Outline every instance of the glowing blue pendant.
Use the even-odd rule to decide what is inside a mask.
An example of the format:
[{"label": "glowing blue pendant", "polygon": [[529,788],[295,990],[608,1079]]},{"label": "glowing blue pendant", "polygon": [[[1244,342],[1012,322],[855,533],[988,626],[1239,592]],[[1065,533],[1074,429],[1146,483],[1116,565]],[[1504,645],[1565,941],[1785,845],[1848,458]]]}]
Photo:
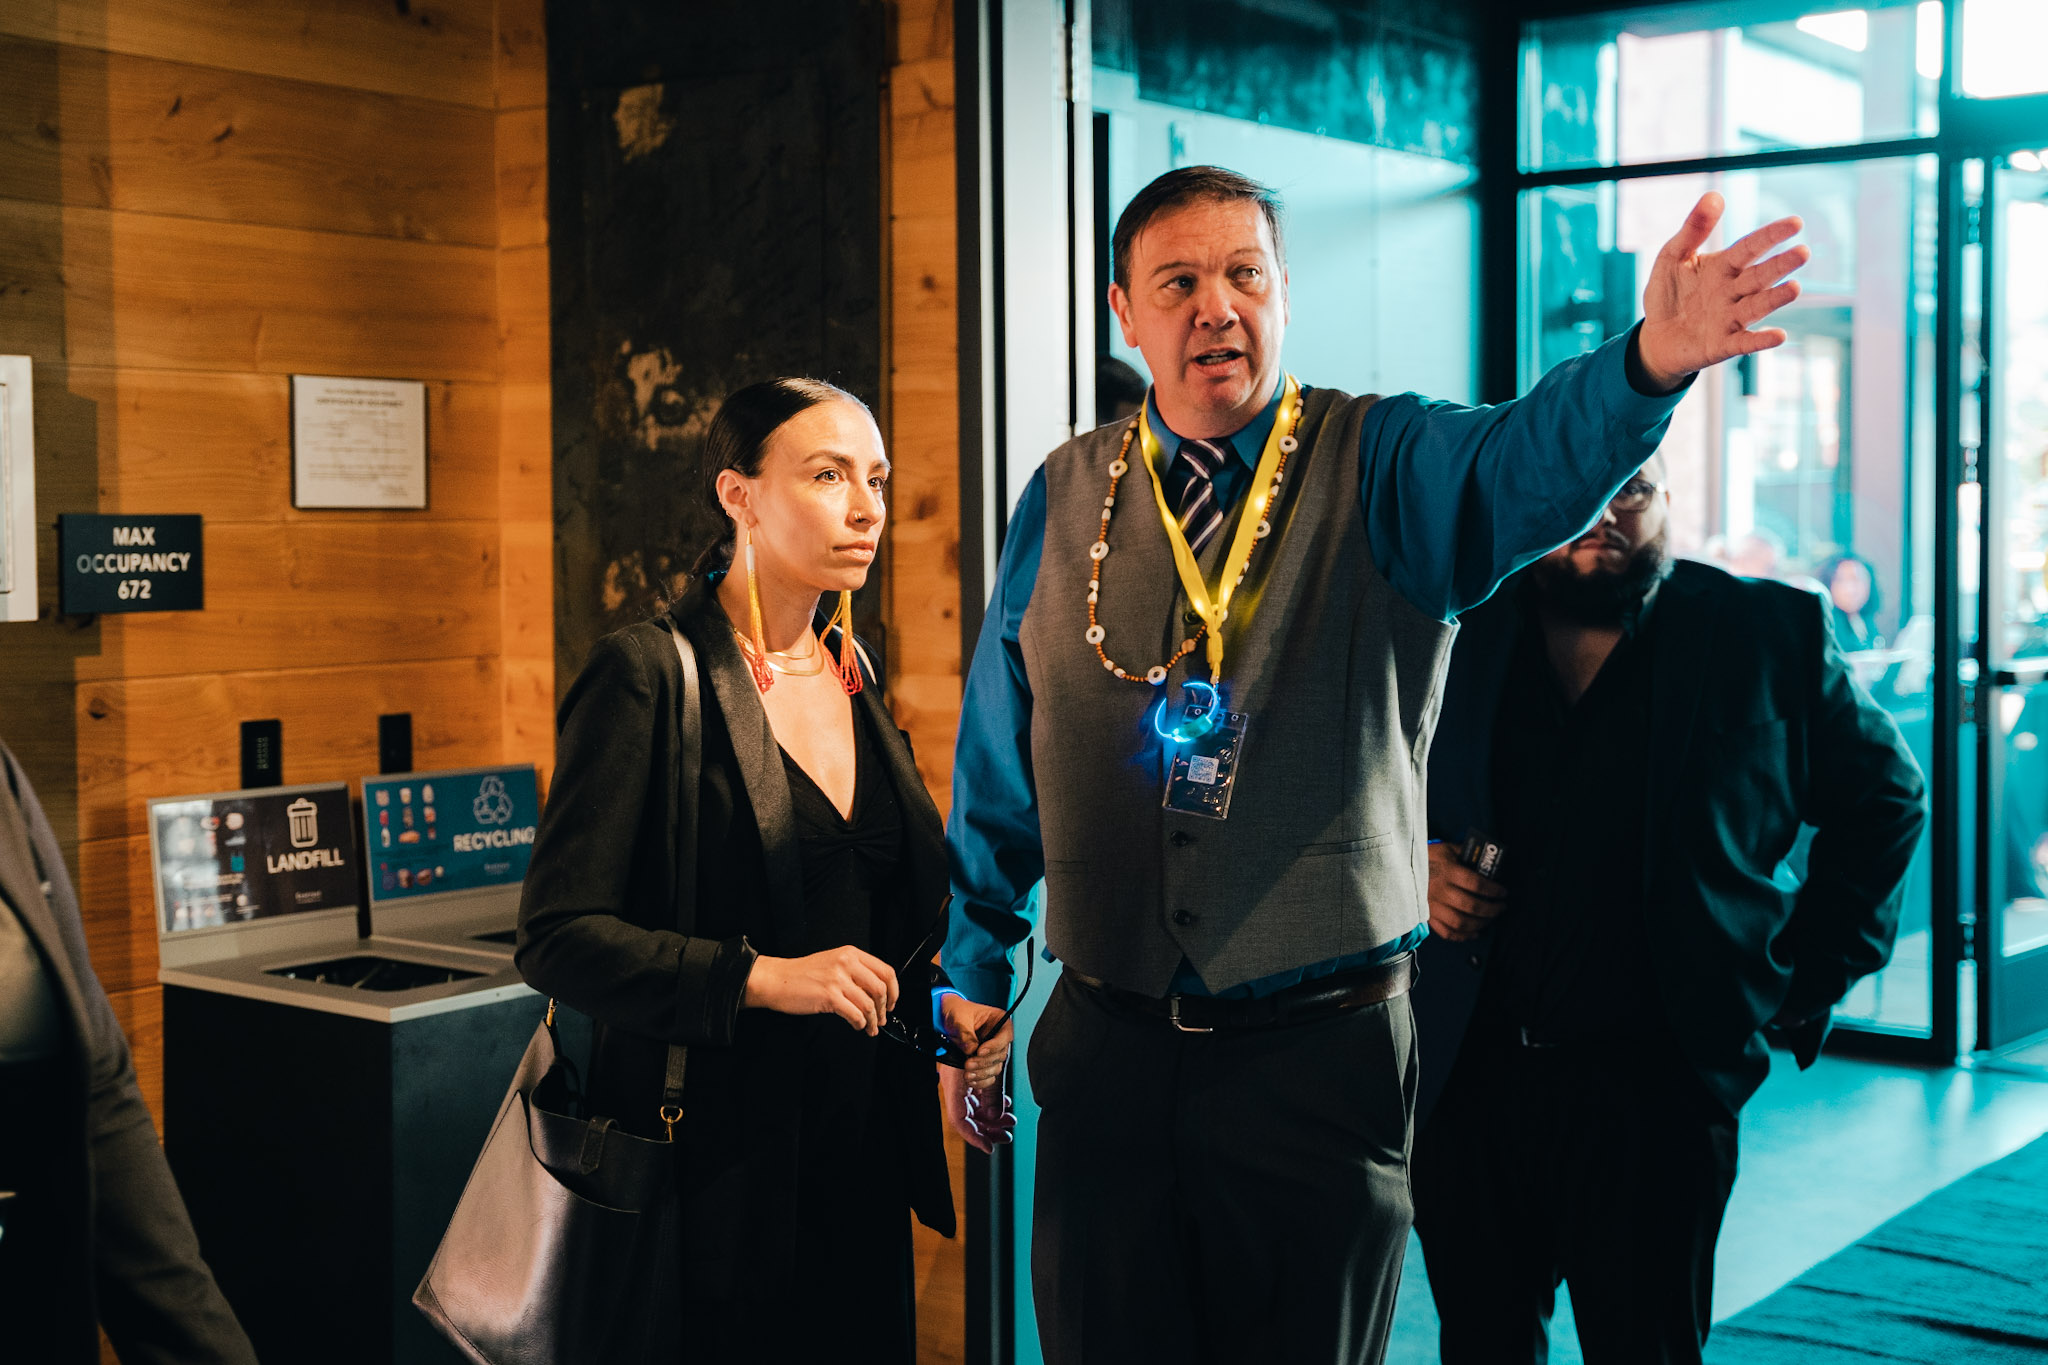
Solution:
[{"label": "glowing blue pendant", "polygon": [[1168,708],[1172,703],[1170,698],[1162,699],[1154,714],[1154,730],[1164,739],[1176,744],[1186,743],[1205,735],[1215,728],[1221,709],[1216,689],[1207,683],[1189,678],[1183,686],[1190,695],[1197,689],[1206,695],[1206,700],[1190,700],[1182,703],[1180,720],[1170,726],[1166,722]]}]

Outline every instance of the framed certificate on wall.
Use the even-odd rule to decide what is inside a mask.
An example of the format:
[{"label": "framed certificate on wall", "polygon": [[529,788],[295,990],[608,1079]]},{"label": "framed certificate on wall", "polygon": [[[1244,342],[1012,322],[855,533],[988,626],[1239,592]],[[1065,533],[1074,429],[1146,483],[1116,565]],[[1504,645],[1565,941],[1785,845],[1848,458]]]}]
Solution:
[{"label": "framed certificate on wall", "polygon": [[423,509],[428,505],[426,395],[422,381],[292,375],[293,505],[301,509]]}]

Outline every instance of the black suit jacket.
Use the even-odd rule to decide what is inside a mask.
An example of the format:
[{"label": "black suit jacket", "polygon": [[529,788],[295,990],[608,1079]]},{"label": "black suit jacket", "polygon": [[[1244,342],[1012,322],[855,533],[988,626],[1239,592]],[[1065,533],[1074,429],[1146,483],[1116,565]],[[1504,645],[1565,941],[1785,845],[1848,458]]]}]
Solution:
[{"label": "black suit jacket", "polygon": [[[591,1017],[598,1026],[587,1086],[592,1108],[644,1133],[656,1124],[668,1042],[690,1045],[682,1138],[691,1180],[745,1202],[753,1253],[743,1258],[772,1275],[793,1249],[762,1243],[794,1226],[797,1097],[785,1078],[741,1065],[733,1053],[742,994],[756,952],[792,957],[805,943],[801,859],[785,768],[754,682],[709,583],[701,579],[669,613],[694,646],[702,687],[702,775],[697,793],[698,867],[673,867],[682,673],[673,640],[658,618],[600,639],[560,708],[557,764],[523,890],[516,960],[530,985]],[[943,913],[948,892],[943,826],[873,678],[853,700],[872,723],[905,819],[905,855],[893,904],[876,906],[874,953],[893,964],[905,963]],[[933,1064],[883,1040],[875,1056],[912,1208],[924,1224],[950,1235],[955,1228]],[[926,1008],[927,979],[921,962],[899,982],[907,1008]],[[679,875],[697,881],[696,922],[681,926],[676,894]]]},{"label": "black suit jacket", "polygon": [[43,1305],[26,1320],[0,1323],[0,1343],[29,1350],[22,1360],[95,1363],[99,1357],[96,1319],[128,1365],[254,1365],[254,1351],[207,1267],[138,1086],[129,1047],[89,961],[79,909],[54,833],[23,771],[12,754],[0,745],[0,765],[8,790],[0,795],[0,892],[20,917],[42,957],[66,1026],[69,1094],[59,1113],[0,1115],[0,1122],[58,1125],[65,1131],[68,1165],[48,1174],[53,1187],[76,1206],[75,1235],[65,1246],[48,1248],[74,1289],[59,1303]]},{"label": "black suit jacket", "polygon": [[[1825,1038],[1831,1011],[1857,979],[1886,965],[1896,932],[1902,887],[1925,820],[1924,782],[1894,723],[1856,681],[1834,643],[1821,597],[1778,583],[1740,579],[1705,564],[1679,560],[1656,592],[1652,648],[1645,902],[1657,990],[1687,1059],[1732,1114],[1769,1074],[1764,1027],[1780,1020],[1801,1067],[1812,1064]],[[1470,828],[1491,829],[1493,726],[1520,618],[1513,582],[1467,615],[1453,651],[1429,767],[1429,819],[1433,836],[1456,840]],[[1455,1059],[1491,946],[1490,932],[1470,943],[1428,940],[1416,1000],[1423,1067],[1418,1118],[1425,1118]],[[1805,824],[1816,827],[1803,885],[1787,893],[1772,880]]]}]

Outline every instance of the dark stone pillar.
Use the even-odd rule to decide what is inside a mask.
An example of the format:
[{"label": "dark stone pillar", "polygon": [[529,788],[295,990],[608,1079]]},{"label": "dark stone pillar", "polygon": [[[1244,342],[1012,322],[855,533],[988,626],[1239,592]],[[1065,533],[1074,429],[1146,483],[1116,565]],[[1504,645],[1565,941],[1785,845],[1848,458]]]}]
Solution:
[{"label": "dark stone pillar", "polygon": [[[654,611],[717,531],[700,464],[700,437],[725,393],[783,373],[828,378],[878,408],[883,389],[882,79],[887,53],[881,4],[842,0],[751,0],[748,4],[680,5],[642,0],[579,0],[549,6],[549,146],[553,337],[556,678],[558,696],[572,683],[596,638]],[[876,640],[875,581],[860,601],[862,633]]]}]

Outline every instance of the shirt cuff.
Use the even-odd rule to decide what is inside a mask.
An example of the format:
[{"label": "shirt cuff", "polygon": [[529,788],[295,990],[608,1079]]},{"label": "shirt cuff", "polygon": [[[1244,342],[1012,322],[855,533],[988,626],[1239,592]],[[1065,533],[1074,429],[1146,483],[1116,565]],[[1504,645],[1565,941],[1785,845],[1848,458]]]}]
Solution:
[{"label": "shirt cuff", "polygon": [[1658,390],[1649,376],[1640,356],[1640,333],[1642,325],[1640,321],[1629,331],[1624,356],[1624,374],[1631,389],[1638,397],[1663,400],[1675,400],[1689,390],[1697,377],[1697,372],[1688,375],[1678,388],[1667,393]]},{"label": "shirt cuff", "polygon": [[1013,975],[1007,968],[1007,963],[988,966],[969,966],[951,965],[947,969],[953,988],[972,1002],[997,1008],[1007,1008],[1010,1002],[1008,997]]}]

